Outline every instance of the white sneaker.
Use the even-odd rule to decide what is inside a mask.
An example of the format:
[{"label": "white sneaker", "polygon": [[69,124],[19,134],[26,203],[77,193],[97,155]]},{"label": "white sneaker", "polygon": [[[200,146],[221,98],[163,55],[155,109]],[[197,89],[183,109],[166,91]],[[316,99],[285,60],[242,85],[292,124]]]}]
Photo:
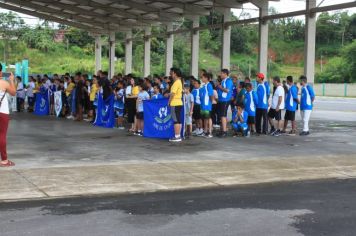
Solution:
[{"label": "white sneaker", "polygon": [[73,119],[75,118],[71,115],[70,115],[65,118],[69,119]]},{"label": "white sneaker", "polygon": [[117,128],[120,130],[124,130],[126,128],[122,126],[121,126]]},{"label": "white sneaker", "polygon": [[201,136],[204,135],[204,132],[201,128],[196,134],[197,136]]},{"label": "white sneaker", "polygon": [[220,126],[216,124],[217,125],[213,125],[213,128],[217,129],[221,127]]}]

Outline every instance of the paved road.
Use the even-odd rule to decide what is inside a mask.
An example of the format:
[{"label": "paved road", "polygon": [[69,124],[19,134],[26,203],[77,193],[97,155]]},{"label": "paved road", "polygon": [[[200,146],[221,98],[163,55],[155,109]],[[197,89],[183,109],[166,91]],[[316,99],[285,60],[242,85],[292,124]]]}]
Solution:
[{"label": "paved road", "polygon": [[62,199],[46,201],[7,203],[0,203],[0,236],[40,236],[44,235],[59,236],[65,235],[86,236],[102,236],[121,235],[140,236],[181,235],[208,236],[243,235],[264,236],[268,235],[279,236],[315,235],[352,236],[356,235],[356,180],[327,180],[327,181],[292,183],[280,183],[209,190],[131,195],[127,196],[106,197],[81,199]]}]

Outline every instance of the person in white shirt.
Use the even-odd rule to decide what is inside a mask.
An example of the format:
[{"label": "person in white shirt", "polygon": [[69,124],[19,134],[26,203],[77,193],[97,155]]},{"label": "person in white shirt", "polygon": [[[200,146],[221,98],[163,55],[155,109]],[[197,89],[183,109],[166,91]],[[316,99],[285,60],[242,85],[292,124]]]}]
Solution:
[{"label": "person in white shirt", "polygon": [[11,96],[15,96],[16,92],[16,86],[14,80],[14,75],[11,73],[8,79],[8,81],[2,79],[3,75],[2,70],[2,66],[0,63],[0,152],[1,158],[0,167],[8,167],[16,165],[12,161],[8,160],[7,155],[6,144],[7,132],[9,125],[9,119],[10,119],[9,115],[10,111],[9,110],[9,106],[6,94],[10,94]]},{"label": "person in white shirt", "polygon": [[[280,80],[280,77],[277,76],[273,78],[273,84],[276,88],[273,95],[270,109],[268,113],[269,121],[271,128],[270,134],[274,136],[279,136],[280,134],[280,128],[282,123],[281,120],[281,116],[282,112],[285,108],[285,92]],[[274,125],[274,121],[275,119],[275,123]]]},{"label": "person in white shirt", "polygon": [[35,102],[34,95],[34,91],[36,86],[34,77],[30,75],[29,80],[30,81],[27,87],[26,95],[28,99],[28,106],[29,104],[28,110],[29,112],[33,112]]},{"label": "person in white shirt", "polygon": [[20,112],[24,109],[24,102],[26,93],[25,92],[24,86],[22,82],[22,78],[19,76],[17,76],[16,79],[17,83],[16,100],[17,107],[17,111]]}]

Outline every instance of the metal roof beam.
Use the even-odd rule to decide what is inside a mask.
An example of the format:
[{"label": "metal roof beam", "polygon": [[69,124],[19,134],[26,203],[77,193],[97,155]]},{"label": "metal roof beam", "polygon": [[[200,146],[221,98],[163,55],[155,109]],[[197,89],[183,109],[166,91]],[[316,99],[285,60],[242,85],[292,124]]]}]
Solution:
[{"label": "metal roof beam", "polygon": [[41,13],[34,11],[32,11],[15,6],[7,4],[0,2],[0,7],[6,9],[10,10],[29,15],[37,17],[41,19],[43,19],[74,27],[86,30],[90,32],[96,32],[105,34],[107,31],[103,29],[100,29],[93,27],[80,23],[69,21],[68,20]]},{"label": "metal roof beam", "polygon": [[60,17],[65,17],[71,20],[74,20],[78,22],[84,22],[92,25],[95,26],[103,28],[106,26],[105,23],[101,22],[95,22],[94,19],[90,19],[83,17],[79,15],[72,14],[61,11],[51,8],[48,7],[35,4],[34,4],[30,2],[18,0],[5,0],[5,2],[9,2],[22,6],[28,7],[34,10],[36,10],[47,13],[51,13],[52,15],[56,15]]}]

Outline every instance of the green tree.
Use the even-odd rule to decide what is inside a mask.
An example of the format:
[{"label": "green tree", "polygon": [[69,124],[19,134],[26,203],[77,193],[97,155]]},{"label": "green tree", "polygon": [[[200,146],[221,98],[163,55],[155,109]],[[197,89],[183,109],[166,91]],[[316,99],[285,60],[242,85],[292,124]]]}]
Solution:
[{"label": "green tree", "polygon": [[24,25],[24,22],[16,13],[10,12],[6,13],[0,13],[0,35],[3,40],[4,38],[4,61],[6,62],[8,57],[9,45],[10,40],[11,40],[17,37],[20,30]]}]

